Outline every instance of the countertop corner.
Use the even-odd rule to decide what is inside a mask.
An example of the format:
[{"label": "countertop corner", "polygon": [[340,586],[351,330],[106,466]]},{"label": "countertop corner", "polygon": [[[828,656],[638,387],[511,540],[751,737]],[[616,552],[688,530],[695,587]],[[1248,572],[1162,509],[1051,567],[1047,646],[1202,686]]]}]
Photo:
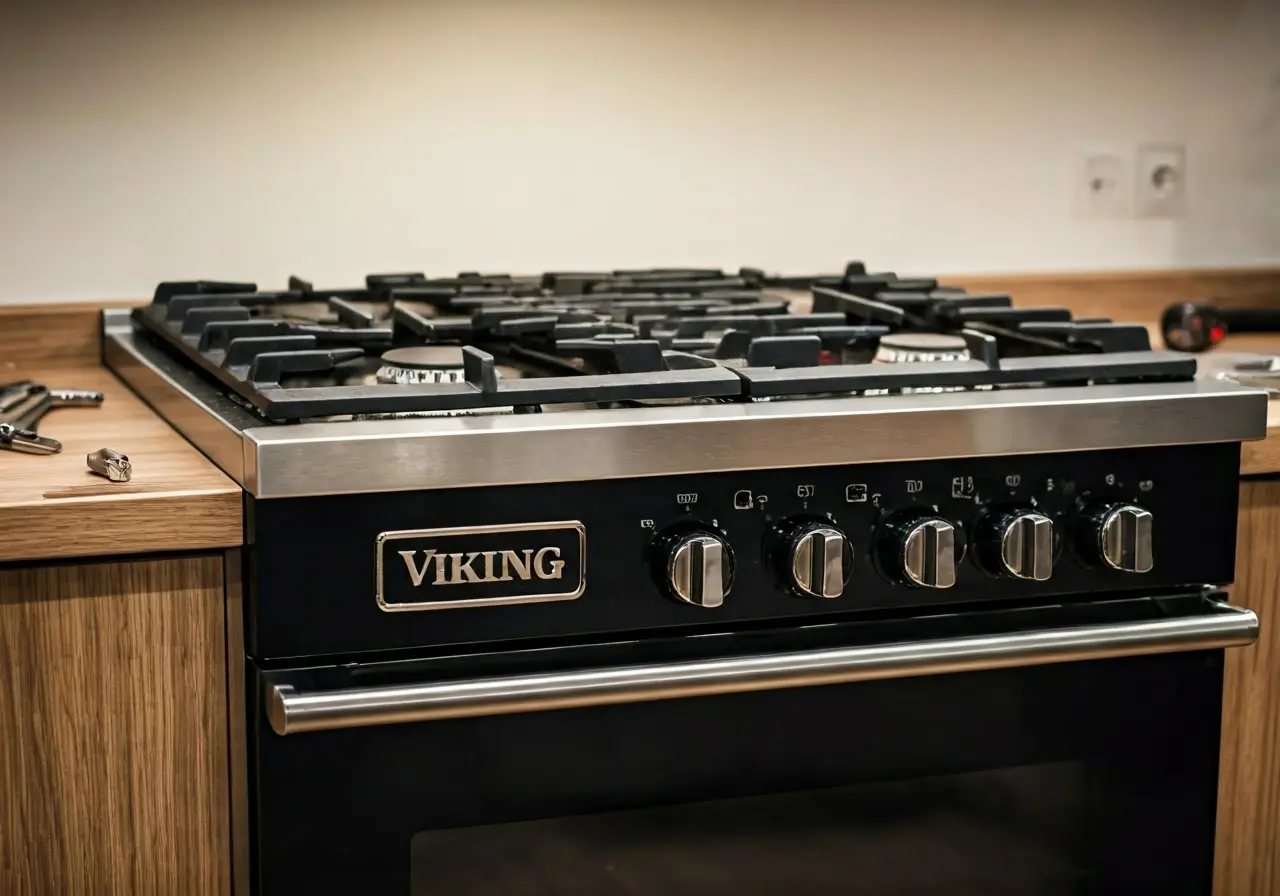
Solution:
[{"label": "countertop corner", "polygon": [[[1250,476],[1280,473],[1280,400],[1272,398],[1268,406],[1267,433],[1265,439],[1243,443],[1241,458],[1241,476]],[[1201,361],[1202,370],[1205,364],[1211,364],[1216,353],[1236,352],[1280,355],[1280,334],[1241,334],[1230,336],[1213,352],[1197,356]]]},{"label": "countertop corner", "polygon": [[[0,450],[0,562],[57,559],[229,548],[243,542],[243,502],[241,489],[145,405],[105,368],[82,359],[53,359],[48,364],[37,361],[0,361],[0,382],[29,379],[54,387],[96,390],[106,395],[101,408],[66,407],[53,410],[40,422],[40,433],[59,439],[64,447],[61,453],[42,457]],[[86,454],[109,447],[128,456],[134,468],[131,481],[116,484],[88,472]]]}]

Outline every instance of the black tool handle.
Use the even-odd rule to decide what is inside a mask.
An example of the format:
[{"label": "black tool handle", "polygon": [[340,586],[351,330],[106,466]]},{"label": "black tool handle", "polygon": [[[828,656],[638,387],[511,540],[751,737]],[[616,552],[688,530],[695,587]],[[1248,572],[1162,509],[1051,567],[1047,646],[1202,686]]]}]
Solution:
[{"label": "black tool handle", "polygon": [[1235,333],[1255,332],[1260,333],[1280,332],[1280,308],[1221,308],[1217,313],[1230,332]]},{"label": "black tool handle", "polygon": [[1165,343],[1169,348],[1191,352],[1203,352],[1222,342],[1229,333],[1280,333],[1280,307],[1223,308],[1210,303],[1183,302],[1170,305],[1164,312],[1161,319],[1161,328]]}]

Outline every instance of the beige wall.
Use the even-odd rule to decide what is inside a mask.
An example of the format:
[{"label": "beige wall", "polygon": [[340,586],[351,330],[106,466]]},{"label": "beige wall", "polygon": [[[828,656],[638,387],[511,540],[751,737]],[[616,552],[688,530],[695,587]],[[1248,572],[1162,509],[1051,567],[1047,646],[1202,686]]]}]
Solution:
[{"label": "beige wall", "polygon": [[[0,4],[0,301],[136,296],[161,278],[238,277],[276,286],[292,271],[326,283],[347,283],[372,269],[514,269],[684,263],[755,264],[794,270],[831,268],[853,255],[903,272],[1063,270],[1280,262],[1280,7],[1276,0],[920,0],[916,2],[491,2],[156,2],[129,0],[111,4]],[[1083,221],[1071,215],[1072,153],[1081,146],[1178,139],[1190,148],[1190,210],[1182,221]]]}]

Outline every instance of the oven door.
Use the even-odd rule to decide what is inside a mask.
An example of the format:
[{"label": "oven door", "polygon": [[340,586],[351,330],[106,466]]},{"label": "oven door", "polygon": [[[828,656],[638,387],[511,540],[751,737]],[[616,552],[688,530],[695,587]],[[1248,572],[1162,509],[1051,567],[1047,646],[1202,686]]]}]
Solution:
[{"label": "oven door", "polygon": [[359,893],[365,896],[508,894],[703,896],[755,894],[961,894],[1210,893],[1224,648],[1249,643],[1257,634],[1254,614],[1196,594],[1086,605],[998,611],[876,622],[306,669],[255,669],[251,680],[253,880],[261,895]]}]

